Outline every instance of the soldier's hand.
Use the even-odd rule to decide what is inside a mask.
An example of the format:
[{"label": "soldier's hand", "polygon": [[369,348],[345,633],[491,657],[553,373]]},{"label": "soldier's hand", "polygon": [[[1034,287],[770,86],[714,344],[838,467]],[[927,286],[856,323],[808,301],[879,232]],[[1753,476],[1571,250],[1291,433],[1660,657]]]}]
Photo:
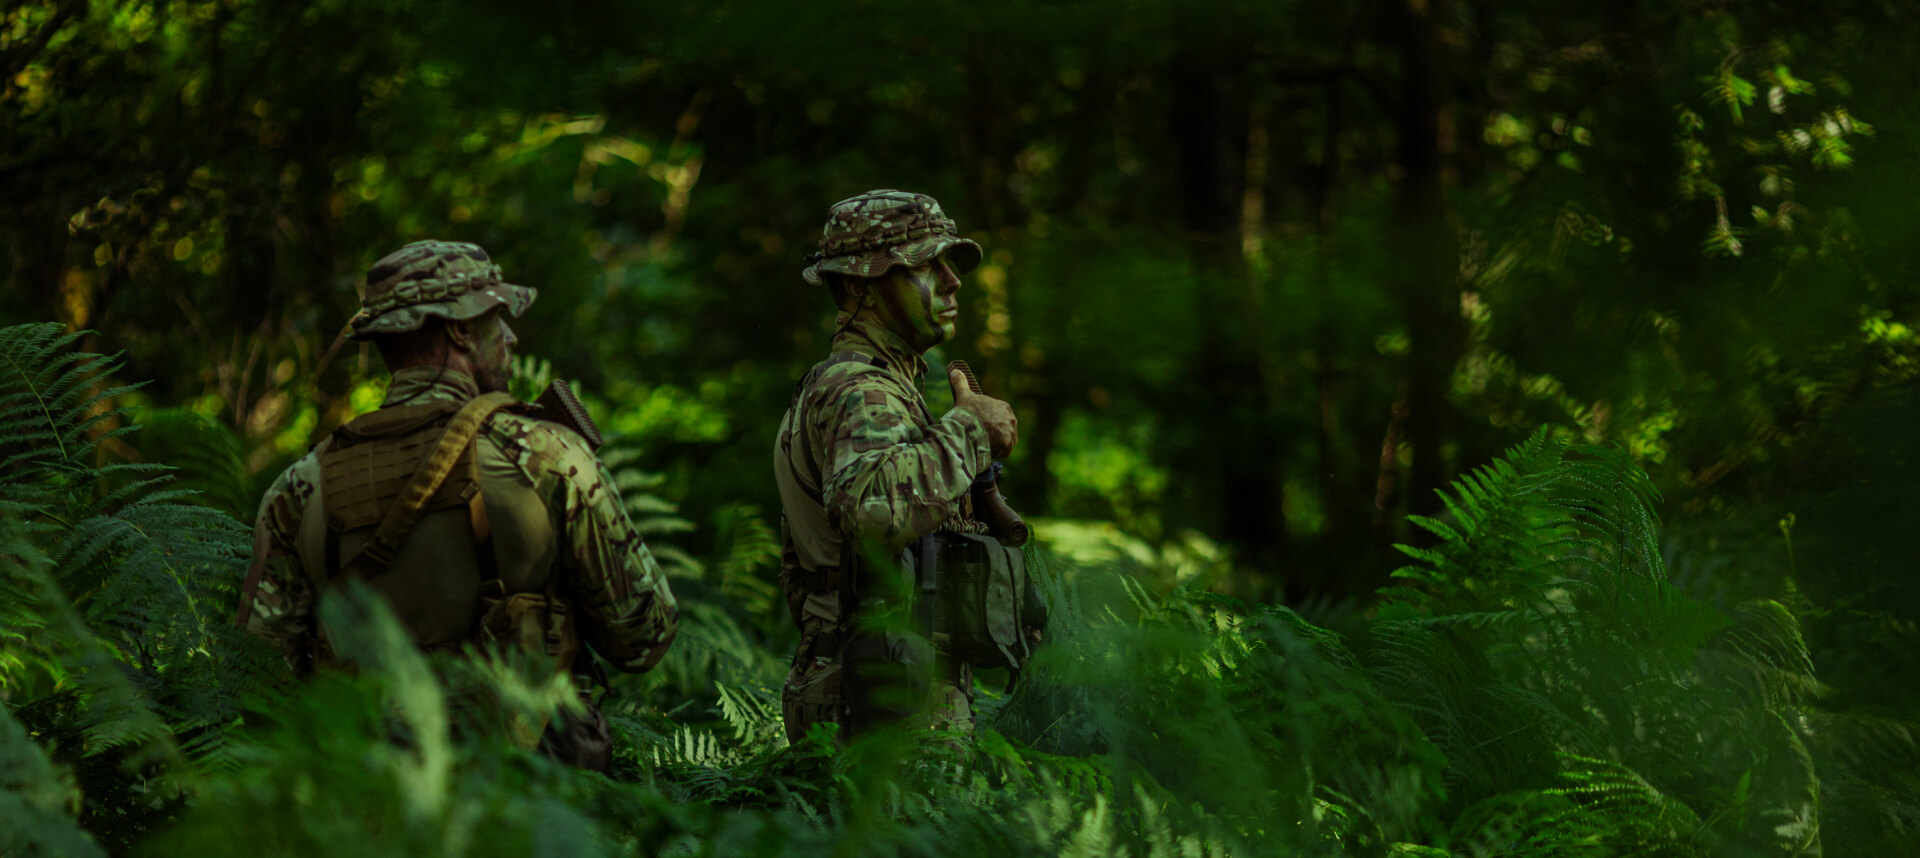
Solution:
[{"label": "soldier's hand", "polygon": [[949,371],[949,380],[953,390],[955,406],[965,409],[980,419],[986,428],[993,457],[1004,458],[1014,449],[1018,435],[1017,419],[1008,403],[989,396],[972,392],[964,376],[957,369]]}]

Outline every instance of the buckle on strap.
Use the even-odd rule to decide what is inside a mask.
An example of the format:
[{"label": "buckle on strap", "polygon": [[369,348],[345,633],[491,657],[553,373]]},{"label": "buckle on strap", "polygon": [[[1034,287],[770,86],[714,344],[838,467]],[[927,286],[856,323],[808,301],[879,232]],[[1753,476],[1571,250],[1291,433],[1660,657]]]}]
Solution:
[{"label": "buckle on strap", "polygon": [[370,540],[356,556],[356,560],[369,568],[383,571],[390,566],[395,555],[397,547],[388,545],[378,540]]},{"label": "buckle on strap", "polygon": [[547,618],[546,639],[552,654],[557,654],[564,637],[565,624],[568,617],[569,609],[565,601],[557,598],[549,598],[547,606]]},{"label": "buckle on strap", "polygon": [[843,638],[842,630],[838,627],[830,627],[814,635],[807,648],[807,658],[837,658]]},{"label": "buckle on strap", "polygon": [[841,566],[831,566],[818,569],[808,570],[803,567],[798,570],[799,574],[793,576],[793,580],[809,594],[823,594],[836,592],[839,588],[843,578]]}]

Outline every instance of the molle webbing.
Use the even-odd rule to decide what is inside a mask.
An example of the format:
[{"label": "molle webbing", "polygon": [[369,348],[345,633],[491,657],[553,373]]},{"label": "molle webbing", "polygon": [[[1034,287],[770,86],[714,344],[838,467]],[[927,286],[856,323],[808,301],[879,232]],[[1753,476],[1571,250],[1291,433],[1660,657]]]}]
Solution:
[{"label": "molle webbing", "polygon": [[[342,565],[340,571],[371,578],[384,572],[425,511],[470,502],[478,488],[472,469],[472,443],[490,414],[515,402],[507,393],[490,393],[466,402],[440,432],[418,431],[435,421],[445,409],[424,405],[425,415],[396,413],[376,421],[354,421],[342,433],[367,439],[323,456],[322,466],[330,525],[347,525],[334,533],[371,523],[365,519],[368,508],[385,507],[372,540],[355,556]],[[449,476],[462,461],[468,464],[453,485],[448,485]],[[407,411],[411,406],[384,410],[368,417]],[[339,487],[342,496],[337,507],[331,494]],[[410,475],[400,487],[399,475]]]},{"label": "molle webbing", "polygon": [[[328,528],[337,534],[378,524],[392,507],[424,459],[436,447],[459,403],[446,402],[387,408],[361,416],[336,430],[320,459]],[[422,509],[429,511],[458,503],[473,481],[469,457],[463,455],[443,484],[440,495]]]}]

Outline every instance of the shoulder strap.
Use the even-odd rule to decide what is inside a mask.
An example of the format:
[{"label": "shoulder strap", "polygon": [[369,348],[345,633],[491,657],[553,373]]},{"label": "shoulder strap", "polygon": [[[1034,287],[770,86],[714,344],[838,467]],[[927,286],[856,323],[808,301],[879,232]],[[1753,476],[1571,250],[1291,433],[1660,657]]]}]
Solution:
[{"label": "shoulder strap", "polygon": [[404,540],[418,522],[424,505],[434,496],[464,451],[474,440],[485,421],[496,411],[515,402],[508,393],[489,393],[471,400],[456,413],[431,454],[413,474],[408,484],[386,513],[370,542],[341,568],[341,575],[356,574],[364,579],[378,576],[387,570]]}]

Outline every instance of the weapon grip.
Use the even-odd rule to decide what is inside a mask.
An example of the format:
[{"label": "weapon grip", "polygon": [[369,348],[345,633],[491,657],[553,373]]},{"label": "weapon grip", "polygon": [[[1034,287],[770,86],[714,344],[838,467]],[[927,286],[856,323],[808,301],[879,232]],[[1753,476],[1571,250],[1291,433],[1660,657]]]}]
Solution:
[{"label": "weapon grip", "polygon": [[[985,519],[991,533],[1004,544],[1016,547],[1025,543],[1030,537],[1030,529],[1018,513],[1012,510],[998,491],[997,482],[1001,464],[995,461],[990,471],[983,473],[973,486],[973,504],[975,512]],[[967,381],[972,393],[986,395],[969,365],[963,360],[953,360],[948,365],[948,372],[958,370]]]},{"label": "weapon grip", "polygon": [[564,380],[554,379],[533,404],[542,411],[541,417],[563,424],[577,433],[587,442],[589,449],[597,450],[603,444],[603,436],[583,405]]},{"label": "weapon grip", "polygon": [[946,370],[950,373],[955,370],[959,370],[967,381],[970,389],[974,394],[985,395],[983,389],[966,361],[962,360],[953,360],[948,365]]},{"label": "weapon grip", "polygon": [[1009,506],[997,488],[997,479],[974,487],[973,497],[975,510],[985,521],[991,534],[1003,544],[1012,547],[1017,547],[1027,542],[1031,535],[1030,529],[1021,516]]}]

